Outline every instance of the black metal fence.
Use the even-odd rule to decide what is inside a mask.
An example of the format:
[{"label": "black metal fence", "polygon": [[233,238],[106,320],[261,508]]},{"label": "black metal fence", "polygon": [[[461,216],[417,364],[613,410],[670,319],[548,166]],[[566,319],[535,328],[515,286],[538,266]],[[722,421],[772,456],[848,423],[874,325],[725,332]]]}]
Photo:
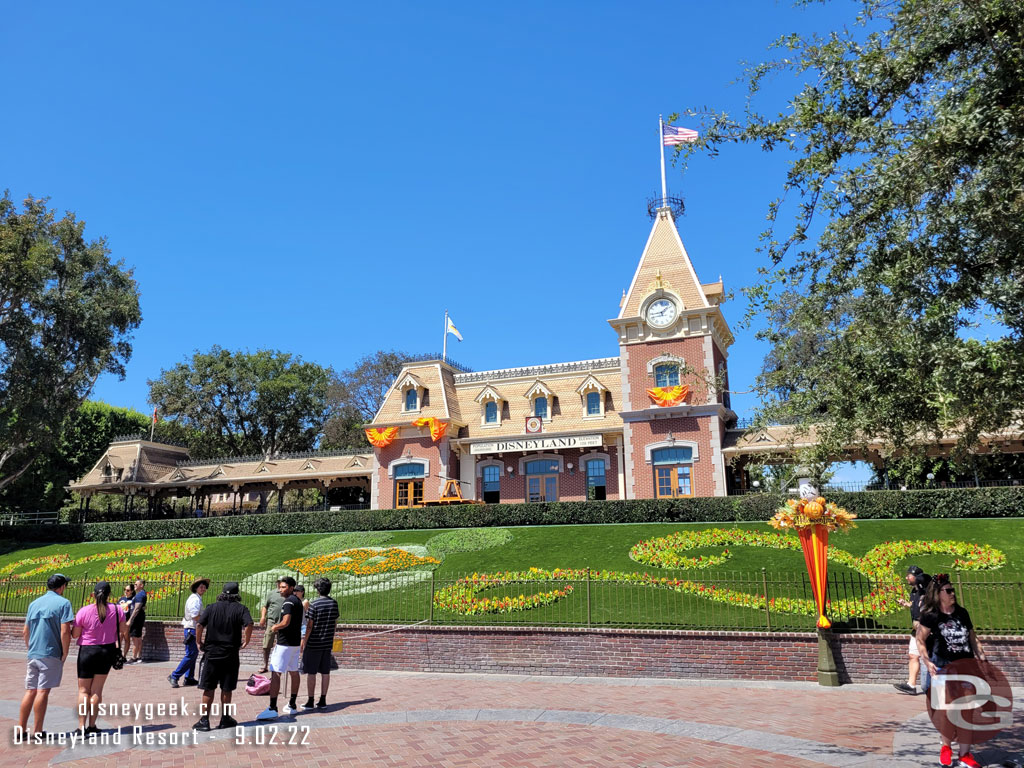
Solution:
[{"label": "black metal fence", "polygon": [[[356,577],[345,574],[327,574],[335,584],[331,595],[339,601],[341,623],[603,627],[754,631],[813,631],[815,624],[811,590],[806,573],[704,571],[621,574],[598,571],[530,571],[500,574],[439,574],[429,571],[407,571]],[[857,573],[841,571],[828,575],[828,613],[836,632],[908,632],[909,614],[895,602],[905,594],[899,580],[882,584]],[[1019,634],[1024,632],[1024,579],[1015,574],[961,572],[953,575],[959,603],[968,609],[979,634]],[[171,620],[180,618],[190,587],[188,575],[173,579],[148,581],[147,618]],[[252,575],[211,575],[212,585],[203,600],[213,602],[225,581],[239,581],[243,600],[256,621],[268,591],[276,588],[277,578],[290,572],[282,570]],[[0,613],[23,616],[30,602],[45,591],[45,581],[8,578],[0,583]],[[95,579],[87,575],[73,580],[64,591],[76,610],[90,600]],[[290,573],[306,585],[306,598],[314,598],[314,576]],[[113,581],[115,599],[125,584]]]}]

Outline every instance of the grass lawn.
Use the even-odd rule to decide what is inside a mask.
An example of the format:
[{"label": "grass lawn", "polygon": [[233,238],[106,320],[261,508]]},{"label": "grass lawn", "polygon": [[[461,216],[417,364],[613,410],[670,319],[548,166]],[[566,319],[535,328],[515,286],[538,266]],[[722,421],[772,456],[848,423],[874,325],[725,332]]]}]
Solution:
[{"label": "grass lawn", "polygon": [[[637,625],[659,625],[762,629],[772,620],[772,629],[813,627],[812,617],[778,613],[766,618],[765,611],[714,602],[703,597],[642,585],[576,581],[572,593],[548,605],[510,613],[463,616],[431,607],[430,595],[465,574],[529,569],[590,569],[680,577],[756,595],[768,593],[772,597],[809,598],[801,552],[748,546],[728,546],[730,558],[713,570],[674,572],[631,561],[628,551],[635,543],[674,532],[716,528],[771,532],[767,524],[663,524],[556,526],[510,528],[511,540],[493,548],[448,553],[430,575],[421,567],[419,572],[345,578],[338,587],[343,621],[422,621],[465,623]],[[952,540],[991,545],[1006,554],[1006,564],[997,571],[964,574],[960,599],[980,624],[1002,632],[1020,627],[1024,612],[1024,595],[1019,584],[1024,568],[1024,520],[998,520],[925,520],[863,521],[851,533],[832,535],[829,546],[860,557],[882,542],[904,540]],[[317,545],[331,534],[305,534],[290,536],[234,537],[181,540],[203,546],[200,552],[152,570],[188,572],[221,581],[229,577],[241,581],[253,608],[286,560],[308,556],[302,549]],[[22,559],[63,554],[75,559],[123,548],[134,549],[159,542],[122,542],[16,547],[8,541],[0,558],[0,567]],[[829,571],[834,580],[832,600],[860,596],[871,588],[862,575],[841,564],[830,562]],[[952,555],[918,555],[891,562],[892,569],[902,574],[911,561],[929,572],[953,571]],[[528,595],[565,587],[564,581],[506,585],[479,592],[480,597]],[[430,555],[433,548],[428,542],[442,532],[436,530],[395,531],[385,546],[420,545],[419,555]],[[177,615],[182,598],[173,583],[151,607],[150,615]],[[106,560],[58,567],[74,580],[102,578]],[[863,623],[872,628],[905,630],[906,614],[902,611]],[[19,614],[31,596],[6,594],[2,611]],[[692,549],[687,557],[720,555],[724,547]],[[10,583],[21,589],[47,575],[43,573]],[[124,583],[126,574],[108,577],[115,585]],[[21,573],[34,566],[24,565],[16,570]]]}]

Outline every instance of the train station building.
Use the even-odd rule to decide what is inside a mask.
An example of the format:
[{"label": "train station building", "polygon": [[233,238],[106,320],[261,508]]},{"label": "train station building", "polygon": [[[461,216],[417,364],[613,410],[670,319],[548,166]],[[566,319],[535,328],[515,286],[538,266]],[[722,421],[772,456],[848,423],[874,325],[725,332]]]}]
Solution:
[{"label": "train station building", "polygon": [[241,510],[246,494],[314,487],[324,489],[355,486],[374,510],[424,505],[440,500],[450,479],[457,481],[463,498],[489,503],[716,496],[727,495],[731,479],[725,451],[727,428],[736,422],[728,398],[728,350],[734,339],[720,307],[724,295],[722,281],[701,283],[678,233],[672,208],[653,210],[653,224],[631,282],[609,324],[609,347],[618,354],[603,358],[483,371],[464,370],[444,359],[417,359],[404,364],[371,423],[366,425],[367,449],[357,454],[315,454],[267,459],[257,457],[191,462],[183,450],[139,439],[115,441],[88,475],[68,487],[86,498],[95,493],[119,493],[146,498],[151,507],[161,497],[232,500]]}]

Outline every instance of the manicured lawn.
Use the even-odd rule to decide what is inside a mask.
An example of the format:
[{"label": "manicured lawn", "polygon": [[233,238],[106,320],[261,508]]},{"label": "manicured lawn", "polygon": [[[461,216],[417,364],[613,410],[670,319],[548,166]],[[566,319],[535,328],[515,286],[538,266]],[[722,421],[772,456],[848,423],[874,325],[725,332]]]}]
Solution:
[{"label": "manicured lawn", "polygon": [[[419,573],[340,578],[339,589],[343,621],[437,621],[458,623],[663,625],[763,629],[770,620],[774,629],[812,627],[810,617],[736,606],[658,587],[580,579],[572,582],[573,592],[549,605],[516,612],[462,616],[435,606],[431,614],[431,596],[462,575],[530,569],[585,569],[670,576],[771,598],[809,598],[800,551],[729,545],[729,559],[711,570],[677,572],[644,565],[629,558],[629,549],[638,542],[675,532],[716,528],[771,532],[766,524],[644,525],[555,526],[511,528],[512,540],[488,549],[448,553],[430,575],[422,565]],[[833,534],[829,545],[860,557],[882,542],[905,540],[952,540],[991,545],[1006,554],[1005,566],[992,572],[962,574],[961,600],[980,623],[1002,631],[1020,627],[1024,609],[1024,595],[1019,584],[1024,568],[1024,520],[904,520],[900,521],[865,521],[848,534]],[[178,540],[203,546],[200,552],[155,569],[163,572],[180,570],[218,580],[250,578],[243,586],[253,607],[287,560],[308,556],[301,550],[324,540],[324,534]],[[6,549],[0,560],[0,567],[21,559],[63,554],[75,559],[121,549],[134,549],[162,542],[111,542]],[[865,578],[841,563],[830,563],[833,600],[864,595],[870,588]],[[479,592],[478,597],[529,595],[565,587],[566,579],[545,582],[508,584]],[[953,556],[931,554],[892,561],[891,568],[901,574],[911,561],[929,572],[953,571]],[[58,568],[81,584],[79,600],[89,594],[84,582],[103,577],[104,560]],[[176,616],[181,601],[176,582],[169,581],[149,613]],[[392,537],[384,546],[426,545],[440,530],[389,532]],[[906,617],[902,611],[858,623],[875,628],[905,629]],[[32,595],[7,595],[2,611],[20,613]],[[724,546],[687,551],[689,557],[722,555]],[[46,577],[42,574],[11,582],[17,589]],[[122,586],[131,564],[123,573],[106,578]],[[431,555],[429,547],[418,554]]]}]

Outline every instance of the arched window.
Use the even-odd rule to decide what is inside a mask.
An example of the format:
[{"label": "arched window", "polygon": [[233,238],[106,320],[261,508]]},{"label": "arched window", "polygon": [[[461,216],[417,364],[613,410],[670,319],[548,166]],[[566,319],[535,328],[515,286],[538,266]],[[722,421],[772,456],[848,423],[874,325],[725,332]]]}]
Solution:
[{"label": "arched window", "polygon": [[665,498],[693,495],[692,474],[693,449],[691,447],[674,446],[656,449],[651,452],[651,462],[654,466],[656,497]]},{"label": "arched window", "polygon": [[602,392],[587,392],[586,399],[586,414],[590,416],[599,415],[601,414],[601,404]]},{"label": "arched window", "polygon": [[538,474],[550,474],[559,472],[559,463],[555,460],[540,459],[527,462],[525,466],[525,473],[529,475]]},{"label": "arched window", "polygon": [[489,465],[482,468],[482,479],[483,501],[486,503],[500,503],[500,494],[501,466]]},{"label": "arched window", "polygon": [[679,371],[679,366],[672,363],[664,363],[655,366],[654,373],[656,386],[661,387],[678,386],[680,382]]},{"label": "arched window", "polygon": [[587,481],[587,496],[588,500],[604,500],[606,497],[606,466],[605,461],[602,457],[601,459],[595,459],[587,460],[585,465]]},{"label": "arched window", "polygon": [[548,418],[548,402],[546,396],[539,396],[534,399],[534,416],[544,419]]},{"label": "arched window", "polygon": [[498,405],[494,400],[490,400],[485,403],[485,423],[489,424],[498,422]]},{"label": "arched window", "polygon": [[407,390],[405,397],[405,411],[416,411],[418,408],[418,400],[417,391],[414,387]]}]

